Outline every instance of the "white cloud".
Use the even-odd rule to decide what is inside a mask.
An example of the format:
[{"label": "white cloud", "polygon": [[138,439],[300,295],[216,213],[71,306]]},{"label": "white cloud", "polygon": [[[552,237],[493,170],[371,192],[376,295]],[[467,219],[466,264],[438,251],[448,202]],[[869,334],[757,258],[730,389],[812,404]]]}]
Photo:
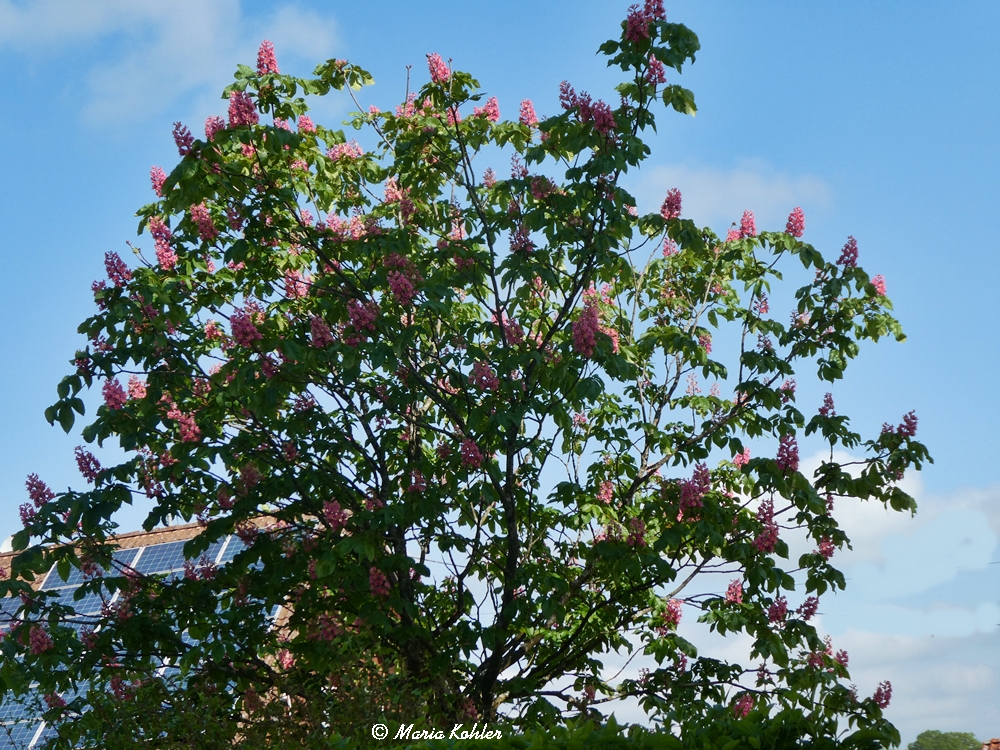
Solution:
[{"label": "white cloud", "polygon": [[[127,0],[91,0],[85,4],[67,0],[42,0],[22,5],[0,0],[0,50],[10,49],[36,56],[49,57],[101,45],[82,69],[82,112],[88,121],[99,124],[143,119],[171,108],[180,96],[193,94],[206,100],[196,109],[224,112],[218,95],[229,80],[238,62],[254,65],[259,42],[266,37],[275,44],[280,63],[306,59],[312,65],[333,55],[337,44],[335,25],[329,18],[288,5],[276,7],[266,17],[250,17],[243,12],[239,0],[217,0],[209,4],[195,0],[177,0],[170,4],[138,3]],[[68,70],[71,81],[77,71]]]},{"label": "white cloud", "polygon": [[783,230],[788,215],[795,206],[802,206],[807,214],[811,207],[825,207],[831,202],[830,189],[820,178],[809,175],[794,175],[777,171],[764,160],[748,159],[729,169],[682,164],[658,166],[648,170],[640,180],[637,197],[642,211],[656,211],[669,188],[680,188],[683,199],[683,217],[692,219],[700,226],[713,226],[724,231],[733,222],[739,222],[744,210],[748,209],[754,212],[759,229]]}]

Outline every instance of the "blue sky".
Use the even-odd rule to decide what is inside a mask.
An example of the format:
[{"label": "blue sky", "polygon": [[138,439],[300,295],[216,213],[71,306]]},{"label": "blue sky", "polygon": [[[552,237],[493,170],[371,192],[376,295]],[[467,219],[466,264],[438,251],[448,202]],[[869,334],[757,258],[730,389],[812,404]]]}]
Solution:
[{"label": "blue sky", "polygon": [[[791,206],[806,210],[806,239],[831,255],[853,234],[866,270],[883,274],[909,341],[869,346],[834,391],[839,412],[852,415],[855,427],[868,434],[914,408],[936,463],[910,484],[922,507],[914,520],[869,507],[842,508],[856,551],[838,558],[850,580],[849,591],[823,603],[821,626],[851,652],[852,675],[864,693],[888,677],[896,688],[889,712],[907,741],[928,727],[1000,737],[1000,711],[994,697],[1000,670],[1000,578],[1000,462],[994,460],[1000,393],[994,383],[1000,353],[996,298],[987,287],[1000,269],[1000,241],[992,224],[1000,201],[998,135],[1000,108],[1000,4],[985,2],[667,3],[668,18],[690,25],[703,42],[696,64],[677,80],[695,91],[700,111],[695,119],[663,113],[653,157],[629,185],[646,211],[658,206],[667,187],[682,188],[686,215],[722,231],[750,207],[763,227],[780,229]],[[422,81],[425,53],[435,51],[476,75],[509,116],[526,96],[541,113],[555,111],[561,79],[607,99],[616,80],[593,52],[616,31],[627,2],[439,2],[300,3],[180,0],[168,5],[119,0],[0,0],[0,228],[0,345],[5,361],[0,378],[0,536],[14,532],[26,474],[36,471],[57,488],[78,483],[71,451],[80,440],[46,424],[42,415],[81,340],[74,329],[93,310],[89,284],[103,275],[102,255],[135,238],[135,209],[150,200],[148,168],[175,163],[170,123],[181,119],[197,131],[206,116],[226,111],[218,96],[238,62],[252,63],[261,38],[274,41],[283,70],[305,74],[327,57],[348,58],[372,71],[377,82],[362,101],[388,108],[402,97],[408,63]],[[318,106],[316,119],[335,124],[352,106],[336,96]],[[826,388],[799,383],[801,401],[818,400]]]}]

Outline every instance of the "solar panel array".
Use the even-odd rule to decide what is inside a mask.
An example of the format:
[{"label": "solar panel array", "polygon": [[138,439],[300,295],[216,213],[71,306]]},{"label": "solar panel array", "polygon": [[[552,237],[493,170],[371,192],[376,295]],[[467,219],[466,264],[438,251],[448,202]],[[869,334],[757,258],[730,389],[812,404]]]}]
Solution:
[{"label": "solar panel array", "polygon": [[[7,699],[0,706],[0,750],[28,750],[41,747],[54,732],[53,728],[37,718],[39,695],[30,694],[17,700]],[[80,600],[74,599],[85,579],[81,569],[72,568],[65,580],[52,568],[40,589],[55,592],[59,602],[73,607],[78,615],[66,624],[78,629],[88,624],[94,624],[105,605],[113,605],[118,592],[106,600],[99,594],[87,591]],[[183,549],[189,539],[119,550],[114,553],[114,560],[119,565],[127,565],[144,574],[165,574],[171,577],[183,575],[186,560]],[[219,566],[229,563],[245,546],[237,536],[229,536],[212,544],[202,557]],[[20,599],[8,598],[0,600],[0,634],[8,629],[21,604]],[[166,665],[161,671],[166,672],[173,669]],[[270,614],[272,619],[276,614],[276,607]]]}]

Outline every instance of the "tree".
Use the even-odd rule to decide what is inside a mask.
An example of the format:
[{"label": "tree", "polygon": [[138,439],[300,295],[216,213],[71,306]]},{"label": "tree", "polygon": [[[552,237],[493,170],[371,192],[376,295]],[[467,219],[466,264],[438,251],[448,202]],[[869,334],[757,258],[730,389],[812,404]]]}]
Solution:
[{"label": "tree", "polygon": [[980,750],[982,745],[972,733],[962,732],[943,732],[936,730],[928,730],[919,734],[914,742],[908,743],[908,750]]},{"label": "tree", "polygon": [[[844,684],[848,663],[808,623],[825,591],[845,586],[829,558],[848,541],[833,515],[833,501],[848,497],[913,511],[916,503],[896,485],[905,470],[929,459],[911,415],[864,442],[828,399],[811,417],[796,408],[794,376],[839,379],[864,340],[903,336],[880,279],[861,270],[852,238],[834,264],[802,239],[803,213],[793,210],[784,231],[758,232],[751,212],[724,239],[682,217],[681,194],[672,189],[659,212],[640,216],[620,179],[650,154],[644,140],[660,104],[693,115],[694,95],[665,77],[695,58],[697,37],[651,0],[630,9],[620,36],[600,49],[624,75],[616,107],[562,82],[559,114],[540,118],[526,99],[516,121],[504,119],[471,76],[428,54],[430,80],[392,112],[358,111],[349,125],[378,139],[372,151],[310,120],[304,96],[358,90],[372,78],[354,64],[331,59],[308,80],[280,74],[271,44],[262,45],[256,70],[241,65],[227,90],[228,120],[210,117],[201,140],[178,122],[173,133],[182,159],[169,175],[153,168],[156,201],[138,211],[156,253],[137,251],[137,268],[108,253],[108,280],[93,284],[98,312],[79,327],[89,340],[46,415],[69,432],[84,409],[81,391],[100,385],[104,403],[82,433],[87,443],[116,440],[130,457],[107,469],[82,447],[77,460],[91,487],[55,494],[32,475],[7,592],[24,598],[0,674],[8,693],[42,695],[65,746],[181,742],[187,734],[259,744],[325,742],[330,729],[361,737],[376,714],[426,725],[476,719],[539,726],[573,715],[595,716],[611,698],[630,696],[679,737],[773,720],[822,746],[836,743],[838,718],[850,721],[844,744],[885,746],[899,735],[881,715],[892,687],[861,700]],[[213,541],[235,532],[246,546],[225,568],[195,564],[177,581],[143,576],[112,560],[115,511],[143,494],[156,502],[146,528],[180,517],[204,525],[187,550],[196,560]],[[720,632],[748,632],[757,664],[747,667],[700,655],[675,629],[686,611]],[[30,589],[28,582],[52,567],[88,577],[82,592],[116,598],[97,621],[82,628],[69,603]],[[867,451],[860,472],[827,460],[812,478],[799,472],[798,437],[815,433],[833,446]],[[615,680],[603,671],[603,655],[641,640],[649,668],[640,679]],[[807,274],[788,325],[770,314],[768,293],[799,262]],[[816,549],[790,564],[783,530],[794,526],[813,540]],[[509,179],[473,167],[498,149],[513,157]],[[260,616],[279,604],[287,615],[267,629]],[[734,578],[724,592],[709,571]],[[785,596],[805,589],[797,609]]]}]

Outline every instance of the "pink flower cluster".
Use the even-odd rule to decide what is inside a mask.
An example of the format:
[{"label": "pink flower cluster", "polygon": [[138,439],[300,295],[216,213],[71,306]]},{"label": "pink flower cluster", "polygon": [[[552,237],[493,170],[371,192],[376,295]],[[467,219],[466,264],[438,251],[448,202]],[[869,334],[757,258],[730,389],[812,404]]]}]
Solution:
[{"label": "pink flower cluster", "polygon": [[117,380],[112,379],[105,382],[102,388],[102,392],[105,404],[109,410],[114,411],[120,409],[125,405],[127,398],[125,391],[121,385]]},{"label": "pink flower cluster", "polygon": [[185,156],[190,152],[193,145],[194,139],[189,129],[180,122],[175,122],[173,128],[172,134],[180,156]]},{"label": "pink flower cluster", "polygon": [[170,401],[167,408],[166,417],[177,422],[181,442],[196,442],[200,440],[201,433],[192,414],[181,412],[179,408],[174,402]]},{"label": "pink flower cluster", "polygon": [[816,553],[828,560],[832,557],[835,551],[835,545],[829,537],[823,537],[820,542],[816,551]]},{"label": "pink flower cluster", "polygon": [[661,631],[664,632],[670,629],[675,629],[679,624],[682,618],[682,601],[677,599],[670,599],[667,603],[666,608],[662,615],[662,622]]},{"label": "pink flower cluster", "polygon": [[354,331],[344,341],[353,347],[365,338],[367,332],[375,331],[375,322],[380,312],[379,303],[372,301],[361,302],[352,299],[348,303],[348,315],[350,324]]},{"label": "pink flower cluster", "polygon": [[351,159],[356,159],[362,157],[364,153],[362,148],[354,139],[348,142],[335,144],[327,151],[327,157],[332,160],[336,161],[342,158]]},{"label": "pink flower cluster", "polygon": [[154,239],[156,254],[158,262],[163,269],[167,271],[171,270],[178,261],[178,257],[171,246],[172,233],[160,217],[154,216],[149,219],[148,226],[150,233]]},{"label": "pink flower cluster", "polygon": [[200,237],[203,241],[210,242],[218,236],[218,231],[215,226],[209,211],[204,202],[200,204],[190,206],[190,219],[196,224]]},{"label": "pink flower cluster", "polygon": [[102,470],[100,463],[93,454],[83,448],[83,446],[77,446],[74,452],[78,468],[81,474],[88,483],[93,483],[98,475]]},{"label": "pink flower cluster", "polygon": [[206,118],[204,127],[206,140],[210,142],[214,141],[215,135],[226,127],[225,119],[214,115]]},{"label": "pink flower cluster", "polygon": [[109,250],[105,255],[105,266],[106,272],[110,280],[114,283],[116,287],[122,287],[132,278],[132,274],[118,253]]},{"label": "pink flower cluster", "polygon": [[594,104],[588,93],[583,91],[578,97],[573,87],[567,81],[563,81],[560,86],[560,103],[564,109],[577,109],[580,122],[584,123],[593,121],[595,129],[603,135],[607,135],[610,130],[618,128],[609,105],[600,100]]},{"label": "pink flower cluster", "polygon": [[344,511],[337,500],[331,500],[324,503],[323,510],[324,518],[332,531],[336,532],[345,527],[347,523],[348,517],[345,511]]},{"label": "pink flower cluster", "polygon": [[879,296],[886,296],[886,288],[885,279],[883,275],[879,274],[872,278],[871,282]]},{"label": "pink flower cluster", "polygon": [[438,53],[432,53],[426,55],[428,62],[428,67],[432,82],[437,83],[444,83],[448,81],[451,74],[447,65]]},{"label": "pink flower cluster", "polygon": [[769,497],[760,502],[757,512],[757,519],[762,526],[761,530],[754,539],[754,545],[758,551],[769,553],[773,552],[777,543],[779,534],[778,527],[774,519],[773,500]]},{"label": "pink flower cluster", "polygon": [[800,238],[804,231],[804,214],[801,207],[795,207],[789,216],[786,225],[785,232],[793,237]]},{"label": "pink flower cluster", "polygon": [[733,579],[730,583],[727,589],[725,599],[727,603],[734,604],[742,604],[743,598],[743,594],[742,581],[739,579]]},{"label": "pink flower cluster", "polygon": [[646,529],[644,521],[638,517],[634,517],[629,520],[629,534],[625,541],[627,545],[633,547],[642,547],[646,545],[644,537]]},{"label": "pink flower cluster", "polygon": [[369,583],[372,594],[378,597],[383,598],[387,597],[390,593],[390,587],[389,582],[385,574],[377,568],[374,567],[369,570]]},{"label": "pink flower cluster", "polygon": [[653,55],[650,55],[648,62],[648,67],[644,77],[646,81],[654,85],[666,83],[667,81],[665,67],[661,61]]},{"label": "pink flower cluster", "polygon": [[606,480],[601,483],[596,494],[596,499],[606,504],[610,504],[613,499],[613,494],[614,486],[612,482]]},{"label": "pink flower cluster", "polygon": [[329,325],[320,317],[315,315],[311,318],[310,327],[312,345],[317,348],[325,348],[333,343],[333,337]]},{"label": "pink flower cluster", "polygon": [[892,695],[892,687],[890,682],[887,680],[880,683],[873,695],[872,699],[880,708],[884,709],[888,707],[890,703]]},{"label": "pink flower cluster", "polygon": [[824,397],[823,406],[819,408],[819,415],[826,417],[831,417],[836,415],[833,398],[831,393],[826,393]]},{"label": "pink flower cluster", "polygon": [[258,124],[259,120],[259,116],[255,105],[251,97],[245,91],[235,90],[230,93],[228,112],[230,127],[249,126]]},{"label": "pink flower cluster", "polygon": [[856,240],[853,236],[849,236],[848,240],[843,248],[840,256],[836,263],[845,267],[856,267],[858,258],[858,245]]},{"label": "pink flower cluster", "polygon": [[807,622],[815,615],[818,609],[819,601],[818,597],[814,596],[810,596],[805,599],[802,605],[798,608],[797,613],[798,617],[803,621]]},{"label": "pink flower cluster", "polygon": [[649,25],[653,20],[662,20],[666,18],[662,0],[646,0],[643,7],[636,5],[631,6],[628,10],[625,37],[628,41],[639,42],[650,38]]},{"label": "pink flower cluster", "polygon": [[383,265],[387,268],[393,269],[388,274],[387,279],[391,292],[401,306],[405,307],[409,306],[417,295],[416,284],[423,280],[423,278],[412,261],[396,253],[392,253],[383,260]]},{"label": "pink flower cluster", "polygon": [[744,693],[733,705],[733,710],[735,718],[745,718],[753,708],[755,700],[753,695],[749,693]]},{"label": "pink flower cluster", "polygon": [[678,515],[678,521],[685,515],[690,517],[693,511],[703,506],[703,498],[711,490],[711,478],[709,470],[705,464],[699,463],[695,467],[691,478],[682,482],[680,488],[680,511]]},{"label": "pink flower cluster", "polygon": [[29,632],[29,646],[32,654],[39,655],[52,649],[54,645],[50,635],[44,627],[40,625],[33,625]]},{"label": "pink flower cluster", "polygon": [[755,223],[755,218],[753,212],[749,210],[745,210],[741,219],[739,232],[742,239],[753,237],[757,236],[757,231]]},{"label": "pink flower cluster", "polygon": [[780,441],[776,461],[778,468],[784,472],[794,472],[798,471],[799,463],[799,454],[796,440],[794,434],[783,435]]},{"label": "pink flower cluster", "polygon": [[782,623],[786,619],[787,613],[787,602],[784,596],[778,596],[776,600],[768,607],[768,619],[770,623],[775,624]]},{"label": "pink flower cluster", "polygon": [[733,459],[733,463],[737,468],[741,468],[746,465],[749,461],[751,457],[750,450],[749,448],[744,448],[743,452],[736,455]]},{"label": "pink flower cluster", "polygon": [[30,498],[36,508],[40,508],[47,503],[54,499],[55,495],[49,487],[39,478],[37,474],[33,473],[26,478],[26,487]]},{"label": "pink flower cluster", "polygon": [[681,214],[682,198],[681,191],[677,188],[672,188],[667,193],[660,210],[661,216],[668,221],[674,219],[679,218]]},{"label": "pink flower cluster", "polygon": [[499,104],[496,96],[489,98],[483,107],[474,107],[474,115],[484,117],[491,122],[497,122],[500,118]]},{"label": "pink flower cluster", "polygon": [[470,381],[472,385],[480,390],[487,391],[496,391],[499,387],[499,380],[496,374],[488,364],[482,361],[476,361],[473,366],[470,377]]},{"label": "pink flower cluster", "polygon": [[316,126],[308,115],[301,115],[298,120],[298,129],[300,133],[316,133]]},{"label": "pink flower cluster", "polygon": [[530,99],[525,99],[520,102],[519,120],[522,125],[526,125],[530,128],[537,126],[538,120],[533,105]]},{"label": "pink flower cluster", "polygon": [[573,345],[575,350],[586,358],[592,356],[596,343],[596,334],[600,327],[600,313],[596,301],[588,299],[578,318],[573,325],[572,331]]},{"label": "pink flower cluster", "polygon": [[483,461],[483,456],[477,443],[472,438],[465,438],[460,445],[460,452],[462,464],[472,469],[476,469],[480,467]]},{"label": "pink flower cluster", "polygon": [[257,328],[248,312],[243,309],[236,309],[230,317],[230,325],[233,339],[240,345],[246,347],[251,347],[254,341],[263,339],[263,336]]},{"label": "pink flower cluster", "polygon": [[257,69],[258,75],[277,74],[279,71],[273,45],[269,40],[264,40],[260,45],[257,58]]},{"label": "pink flower cluster", "polygon": [[167,177],[167,175],[161,167],[157,166],[153,166],[150,171],[150,177],[152,188],[158,197],[163,197],[162,189]]}]

